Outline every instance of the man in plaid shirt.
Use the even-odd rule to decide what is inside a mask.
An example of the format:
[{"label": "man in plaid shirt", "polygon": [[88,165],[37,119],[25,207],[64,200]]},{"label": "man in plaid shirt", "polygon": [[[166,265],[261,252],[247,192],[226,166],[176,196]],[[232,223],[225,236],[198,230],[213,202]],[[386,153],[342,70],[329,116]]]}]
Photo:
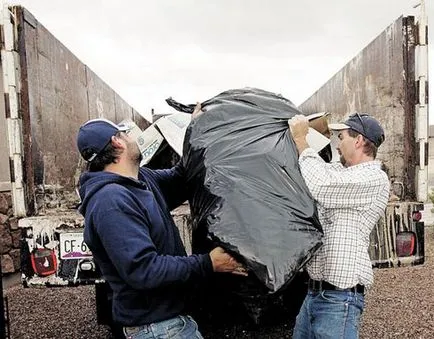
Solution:
[{"label": "man in plaid shirt", "polygon": [[386,174],[381,169],[381,163],[375,160],[378,148],[384,140],[384,132],[378,121],[366,114],[352,114],[344,123],[329,125],[330,129],[339,131],[339,142],[337,149],[340,156],[340,163],[329,164],[323,161],[313,149],[307,144],[308,122],[305,116],[297,115],[289,121],[292,137],[299,154],[299,164],[302,175],[312,195],[316,201],[324,234],[323,245],[306,267],[310,276],[308,293],[297,317],[293,338],[358,338],[359,320],[364,308],[364,293],[373,283],[372,267],[368,252],[370,234],[386,207],[389,196],[389,182]]}]

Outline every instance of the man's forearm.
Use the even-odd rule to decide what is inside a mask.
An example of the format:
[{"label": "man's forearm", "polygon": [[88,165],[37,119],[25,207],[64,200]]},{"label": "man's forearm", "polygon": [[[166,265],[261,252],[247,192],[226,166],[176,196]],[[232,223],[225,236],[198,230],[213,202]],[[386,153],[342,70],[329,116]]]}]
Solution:
[{"label": "man's forearm", "polygon": [[307,142],[306,137],[308,133],[309,127],[308,121],[306,117],[302,115],[295,115],[294,117],[288,120],[288,122],[294,143],[295,143],[299,155],[306,149],[310,147]]},{"label": "man's forearm", "polygon": [[309,146],[307,142],[306,137],[298,137],[293,139],[295,144],[298,151],[299,156],[305,149],[309,148]]}]

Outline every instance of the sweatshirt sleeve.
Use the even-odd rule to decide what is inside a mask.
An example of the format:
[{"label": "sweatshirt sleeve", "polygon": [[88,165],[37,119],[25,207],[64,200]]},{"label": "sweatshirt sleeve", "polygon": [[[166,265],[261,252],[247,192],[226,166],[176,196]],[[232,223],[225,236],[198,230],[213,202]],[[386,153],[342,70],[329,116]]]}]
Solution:
[{"label": "sweatshirt sleeve", "polygon": [[149,170],[153,178],[156,182],[163,195],[164,198],[170,210],[172,210],[180,205],[188,199],[188,193],[186,181],[186,175],[184,166],[182,164],[182,160],[176,165],[169,169],[153,170]]},{"label": "sweatshirt sleeve", "polygon": [[103,246],[121,278],[136,289],[154,289],[174,284],[185,283],[189,280],[207,277],[213,272],[212,264],[209,254],[184,256],[159,255],[149,233],[149,222],[141,213],[134,210],[134,200],[124,196],[119,199],[113,197],[106,199],[104,205],[109,207],[104,208],[102,203],[95,211],[93,223]]}]

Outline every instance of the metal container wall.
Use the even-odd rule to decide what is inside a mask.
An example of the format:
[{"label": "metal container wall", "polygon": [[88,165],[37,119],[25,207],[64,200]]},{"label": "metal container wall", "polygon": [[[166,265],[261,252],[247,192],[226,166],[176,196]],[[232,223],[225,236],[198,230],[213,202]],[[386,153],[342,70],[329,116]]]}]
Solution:
[{"label": "metal container wall", "polygon": [[416,126],[415,117],[416,93],[415,70],[415,48],[417,33],[414,17],[401,17],[386,29],[316,92],[299,107],[303,112],[308,113],[327,111],[331,113],[330,121],[335,122],[342,121],[345,117],[354,112],[366,112],[377,118],[385,129],[386,139],[383,145],[379,149],[378,157],[384,164],[392,182],[401,182],[404,187],[404,200],[415,200],[415,169],[418,163],[418,153],[416,149],[415,130]]},{"label": "metal container wall", "polygon": [[63,196],[74,192],[77,176],[81,172],[82,165],[76,146],[76,134],[80,125],[88,119],[102,117],[118,122],[127,118],[134,120],[142,129],[150,125],[110,87],[61,43],[23,7],[13,7],[17,14],[17,45],[20,67],[21,89],[20,98],[23,126],[24,159],[29,210],[31,215],[33,202],[37,200],[36,191],[43,187],[51,187],[51,191],[61,189]]}]

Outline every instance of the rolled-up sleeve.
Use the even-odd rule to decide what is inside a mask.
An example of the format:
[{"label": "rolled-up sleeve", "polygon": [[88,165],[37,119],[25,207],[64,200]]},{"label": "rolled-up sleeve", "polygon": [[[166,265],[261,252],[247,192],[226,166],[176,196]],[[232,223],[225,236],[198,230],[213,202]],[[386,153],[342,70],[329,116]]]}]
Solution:
[{"label": "rolled-up sleeve", "polygon": [[380,170],[381,166],[379,162],[375,161],[368,162],[346,168],[339,163],[326,163],[313,149],[309,148],[303,151],[299,157],[299,164],[302,175],[314,199],[320,203],[323,207],[330,208],[351,208],[363,206],[373,201],[376,196],[375,191],[377,187],[380,190],[388,189],[388,180],[386,174]]}]

